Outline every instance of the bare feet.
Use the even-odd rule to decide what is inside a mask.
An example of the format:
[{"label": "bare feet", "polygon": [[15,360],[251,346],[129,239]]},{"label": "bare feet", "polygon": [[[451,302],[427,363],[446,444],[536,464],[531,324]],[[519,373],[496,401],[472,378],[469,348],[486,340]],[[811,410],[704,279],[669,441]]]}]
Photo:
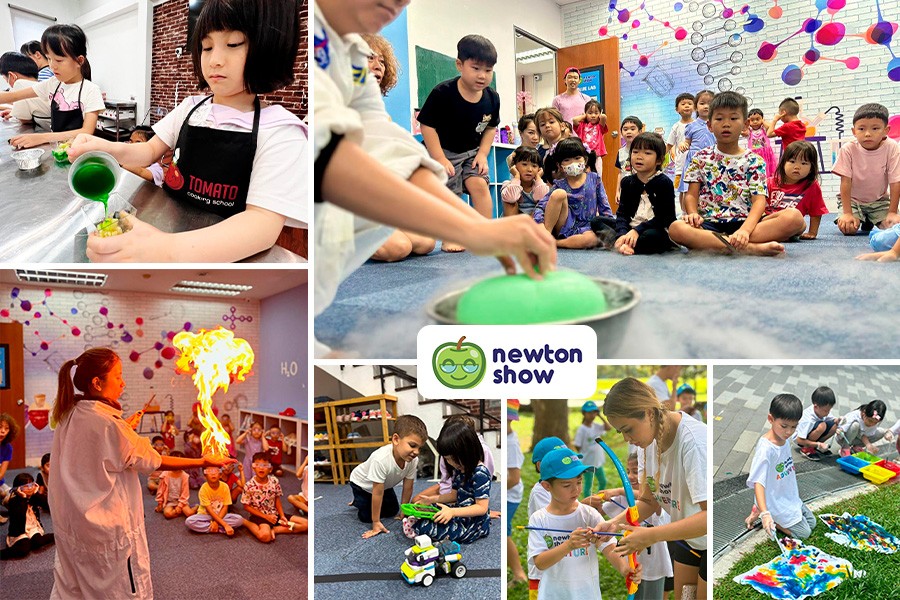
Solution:
[{"label": "bare feet", "polygon": [[630,245],[624,244],[619,245],[617,249],[620,254],[628,256],[630,255],[634,255],[634,250]]},{"label": "bare feet", "polygon": [[444,252],[456,253],[465,251],[465,247],[461,245],[449,242],[443,241],[442,240],[441,249]]},{"label": "bare feet", "polygon": [[765,243],[749,243],[741,252],[752,255],[761,256],[777,256],[785,252],[783,244],[776,242],[767,242]]}]

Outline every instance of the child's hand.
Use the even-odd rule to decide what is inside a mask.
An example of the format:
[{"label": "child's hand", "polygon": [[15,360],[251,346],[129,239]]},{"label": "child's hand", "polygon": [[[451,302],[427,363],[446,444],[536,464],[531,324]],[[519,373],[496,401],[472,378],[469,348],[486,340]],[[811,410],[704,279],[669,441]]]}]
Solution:
[{"label": "child's hand", "polygon": [[851,235],[856,233],[860,226],[860,221],[855,215],[842,213],[838,218],[838,227],[841,232],[846,235]]},{"label": "child's hand", "polygon": [[163,503],[159,503],[157,506],[156,505],[155,512],[160,513],[163,511]]},{"label": "child's hand", "polygon": [[877,455],[878,451],[874,444],[871,443],[867,443],[865,447],[870,454]]},{"label": "child's hand", "polygon": [[589,547],[588,546],[595,541],[590,529],[581,527],[576,529],[570,534],[569,543],[572,549]]},{"label": "child's hand", "polygon": [[639,237],[637,230],[632,229],[622,237],[624,244],[632,248],[634,248]]},{"label": "child's hand", "polygon": [[219,526],[217,522],[215,521],[211,521],[210,524],[209,529],[210,533],[215,533],[219,531]]},{"label": "child's hand", "polygon": [[520,175],[519,177],[518,171],[514,163],[510,168],[510,172],[513,179],[519,179]]},{"label": "child's hand", "polygon": [[48,142],[43,139],[43,134],[32,133],[30,134],[24,134],[13,137],[9,141],[10,144],[17,149],[25,149],[34,147]]},{"label": "child's hand", "polygon": [[[613,523],[610,521],[603,521],[596,526],[590,529],[593,532],[602,534],[606,532],[615,532],[617,529],[617,524]],[[605,542],[610,540],[611,536],[599,535],[601,536],[597,536],[597,542]]]},{"label": "child's hand", "polygon": [[749,235],[745,230],[739,229],[729,236],[728,240],[735,249],[739,250],[743,249],[747,247],[749,243]]},{"label": "child's hand", "polygon": [[695,228],[700,228],[704,220],[698,213],[689,213],[682,215],[682,220],[689,225]]},{"label": "child's hand", "polygon": [[537,172],[536,179],[538,180],[542,179],[543,173],[543,168],[539,168]]},{"label": "child's hand", "polygon": [[638,562],[633,570],[630,567],[630,562],[626,562],[624,568],[620,572],[623,577],[635,584],[640,584],[642,577],[642,565]]},{"label": "child's hand", "polygon": [[682,153],[688,150],[690,146],[690,142],[687,140],[683,140],[677,147],[678,153]]},{"label": "child's hand", "polygon": [[[557,256],[555,240],[543,225],[536,223],[531,216],[522,214],[501,219],[482,219],[473,221],[465,233],[465,239],[460,241],[475,254],[497,256],[508,274],[515,274],[516,270],[512,257],[520,264],[525,274],[533,279],[539,279],[542,274],[556,269]],[[535,266],[541,272],[536,274]]]},{"label": "child's hand", "polygon": [[824,442],[817,442],[816,445],[817,450],[821,451],[819,452],[824,452],[828,450],[829,444],[828,444]]},{"label": "child's hand", "polygon": [[166,233],[132,215],[128,215],[119,219],[127,219],[131,226],[130,230],[120,235],[102,238],[93,233],[88,238],[86,255],[93,262],[170,262],[179,258],[169,255],[168,250],[171,246],[169,239],[173,234]]},{"label": "child's hand", "polygon": [[420,495],[417,503],[428,504],[435,504],[438,502],[439,496],[435,495]]},{"label": "child's hand", "polygon": [[478,152],[472,162],[472,167],[481,175],[486,175],[488,172],[487,157],[482,155]]},{"label": "child's hand", "polygon": [[372,525],[373,528],[361,535],[363,539],[367,539],[375,536],[382,533],[389,533],[388,529],[379,521],[374,521]]},{"label": "child's hand", "polygon": [[856,259],[866,261],[889,262],[894,262],[900,259],[900,256],[891,251],[886,251],[882,252],[867,253],[856,256]]},{"label": "child's hand", "polygon": [[900,215],[896,212],[889,212],[883,221],[882,220],[881,226],[883,229],[887,229],[891,228],[894,224],[900,223]]},{"label": "child's hand", "polygon": [[70,162],[87,152],[94,151],[107,151],[109,142],[92,135],[81,133],[76,136],[72,141],[67,151]]},{"label": "child's hand", "polygon": [[439,162],[443,166],[445,171],[449,177],[453,177],[455,174],[455,169],[450,161],[445,158]]},{"label": "child's hand", "polygon": [[225,532],[227,536],[232,536],[234,535],[234,531],[233,527],[232,527],[226,523],[224,526],[224,532]]},{"label": "child's hand", "polygon": [[884,439],[888,442],[892,442],[894,438],[894,434],[889,430],[885,432]]},{"label": "child's hand", "polygon": [[240,462],[238,462],[238,468],[241,474],[245,473],[244,472],[243,464]]},{"label": "child's hand", "polygon": [[443,504],[436,504],[441,509],[433,517],[434,522],[441,524],[445,524],[449,522],[454,516],[452,508],[447,506]]},{"label": "child's hand", "polygon": [[774,520],[773,520],[769,511],[766,511],[759,514],[763,528],[767,533],[770,536],[774,535],[776,528]]},{"label": "child's hand", "polygon": [[625,532],[630,532],[629,534],[619,538],[615,552],[622,556],[626,556],[632,553],[639,553],[656,542],[652,528],[642,527],[636,527],[624,524],[619,526],[620,531]]}]

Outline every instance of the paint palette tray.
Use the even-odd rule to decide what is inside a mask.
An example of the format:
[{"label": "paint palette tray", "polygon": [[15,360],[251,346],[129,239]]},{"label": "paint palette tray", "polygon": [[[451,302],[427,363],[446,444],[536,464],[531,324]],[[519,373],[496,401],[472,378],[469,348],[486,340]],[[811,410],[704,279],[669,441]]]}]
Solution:
[{"label": "paint palette tray", "polygon": [[871,464],[868,466],[860,468],[860,472],[867,480],[879,485],[884,483],[896,475],[893,471],[879,466],[875,464]]},{"label": "paint palette tray", "polygon": [[881,458],[866,452],[859,452],[852,454],[852,456],[867,462],[870,463],[875,463],[880,462]]},{"label": "paint palette tray", "polygon": [[838,458],[836,462],[840,467],[842,469],[849,473],[857,475],[860,474],[861,469],[870,465],[868,461],[863,460],[851,455],[850,456]]},{"label": "paint palette tray", "polygon": [[878,466],[891,471],[896,475],[900,475],[900,464],[898,464],[888,460],[883,460],[875,464]]}]

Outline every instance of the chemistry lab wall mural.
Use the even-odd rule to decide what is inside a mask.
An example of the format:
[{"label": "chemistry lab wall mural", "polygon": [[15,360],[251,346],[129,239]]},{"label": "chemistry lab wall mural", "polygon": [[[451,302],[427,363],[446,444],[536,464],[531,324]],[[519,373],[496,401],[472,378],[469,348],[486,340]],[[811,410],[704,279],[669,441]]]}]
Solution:
[{"label": "chemistry lab wall mural", "polygon": [[[590,0],[562,6],[565,46],[616,36],[620,39],[621,115],[639,115],[650,131],[662,127],[666,133],[677,119],[673,102],[680,92],[735,90],[746,95],[753,107],[762,109],[767,121],[775,115],[780,101],[787,97],[798,98],[802,108],[801,118],[807,122],[809,140],[819,148],[821,171],[829,174],[840,143],[852,140],[852,116],[857,107],[866,102],[881,102],[891,110],[891,137],[900,140],[900,106],[896,101],[900,88],[900,35],[897,31],[900,18],[900,4],[881,0],[674,0],[655,2],[637,0]],[[822,184],[827,198],[838,192],[838,178],[825,176]]]},{"label": "chemistry lab wall mural", "polygon": [[[14,321],[23,324],[25,365],[25,402],[32,414],[26,426],[26,459],[30,465],[49,451],[53,434],[41,411],[52,407],[57,388],[58,371],[64,362],[77,356],[89,347],[104,346],[113,349],[122,359],[126,388],[121,398],[124,416],[128,416],[150,404],[137,431],[144,434],[161,428],[164,410],[174,411],[178,432],[183,432],[191,417],[192,406],[197,400],[197,391],[188,374],[175,373],[177,353],[171,340],[180,332],[223,327],[248,342],[255,351],[259,351],[260,302],[256,300],[199,300],[182,296],[44,288],[20,285],[15,287],[0,287],[0,321]],[[238,409],[258,406],[259,377],[252,374],[245,381],[233,383],[227,395],[216,394],[215,403],[220,415],[228,414],[237,428]]]}]

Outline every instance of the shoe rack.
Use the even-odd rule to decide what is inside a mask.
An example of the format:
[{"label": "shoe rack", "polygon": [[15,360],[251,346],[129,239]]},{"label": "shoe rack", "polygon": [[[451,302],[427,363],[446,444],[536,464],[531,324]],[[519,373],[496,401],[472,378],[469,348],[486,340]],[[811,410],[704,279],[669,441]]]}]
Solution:
[{"label": "shoe rack", "polygon": [[339,485],[347,482],[353,467],[361,463],[358,451],[362,449],[374,449],[389,443],[391,436],[391,422],[395,420],[398,397],[387,395],[377,395],[358,398],[329,401],[315,405],[314,444],[314,452],[328,452],[328,461],[321,460],[314,461],[315,481],[320,483],[329,482]]}]

